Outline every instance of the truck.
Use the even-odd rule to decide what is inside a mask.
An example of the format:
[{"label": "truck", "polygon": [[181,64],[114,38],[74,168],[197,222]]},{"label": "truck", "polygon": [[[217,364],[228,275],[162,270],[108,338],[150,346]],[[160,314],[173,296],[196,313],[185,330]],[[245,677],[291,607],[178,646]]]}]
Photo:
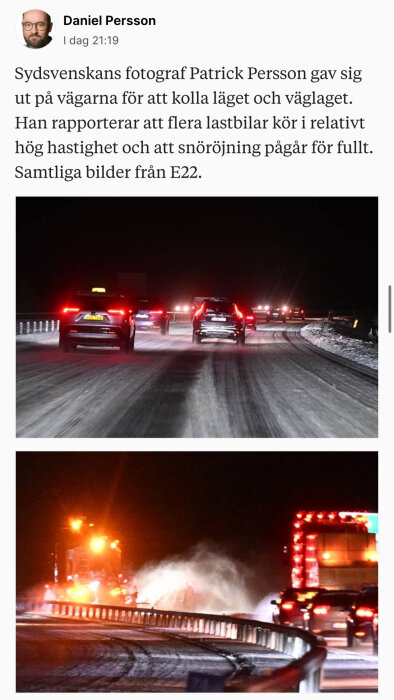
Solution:
[{"label": "truck", "polygon": [[131,590],[127,578],[122,574],[121,553],[120,542],[109,535],[106,530],[88,521],[85,516],[70,517],[68,523],[62,528],[55,550],[53,573],[53,581],[46,585],[45,599],[66,600],[80,602],[91,602],[123,605],[127,602],[132,605],[136,601],[137,595],[136,591]]},{"label": "truck", "polygon": [[366,586],[378,584],[378,514],[365,511],[300,511],[295,514],[292,526],[291,555],[291,584],[293,589],[319,587],[327,589],[341,589],[350,588],[358,590]]}]

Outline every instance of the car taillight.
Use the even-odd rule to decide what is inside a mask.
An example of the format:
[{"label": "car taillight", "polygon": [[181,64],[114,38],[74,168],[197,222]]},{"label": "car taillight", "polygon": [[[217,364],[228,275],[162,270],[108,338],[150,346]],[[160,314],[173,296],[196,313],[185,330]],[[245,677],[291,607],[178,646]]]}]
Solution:
[{"label": "car taillight", "polygon": [[204,313],[205,309],[205,305],[203,302],[200,307],[196,310],[195,315],[194,317],[197,318]]},{"label": "car taillight", "polygon": [[164,311],[162,310],[154,310],[150,311],[151,314],[155,314],[159,315],[164,313]]},{"label": "car taillight", "polygon": [[124,316],[126,312],[125,311],[124,309],[107,309],[107,313],[111,314],[112,315],[117,315]]},{"label": "car taillight", "polygon": [[300,312],[302,315],[304,313],[304,309],[301,309]]},{"label": "car taillight", "polygon": [[289,601],[281,604],[282,609],[285,610],[293,610],[295,603],[294,601]]},{"label": "car taillight", "polygon": [[64,314],[69,313],[76,313],[80,311],[80,309],[75,307],[64,307],[62,310],[62,311]]},{"label": "car taillight", "polygon": [[365,607],[361,607],[357,609],[356,609],[355,613],[358,617],[369,618],[373,618],[374,614],[373,610],[369,608]]},{"label": "car taillight", "polygon": [[246,319],[249,320],[254,320],[254,316],[247,316]]},{"label": "car taillight", "polygon": [[313,608],[313,613],[316,615],[325,615],[329,613],[330,607],[329,605],[318,605],[314,607]]},{"label": "car taillight", "polygon": [[236,304],[234,304],[234,308],[235,312],[238,317],[238,318],[242,319],[243,318],[243,314],[242,313],[238,308]]}]

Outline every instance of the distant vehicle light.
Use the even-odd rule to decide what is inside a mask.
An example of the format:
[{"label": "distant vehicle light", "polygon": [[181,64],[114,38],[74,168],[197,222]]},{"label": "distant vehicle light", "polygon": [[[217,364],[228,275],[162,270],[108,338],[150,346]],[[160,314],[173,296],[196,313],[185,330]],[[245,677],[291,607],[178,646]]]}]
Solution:
[{"label": "distant vehicle light", "polygon": [[106,288],[102,287],[93,287],[91,291],[94,293],[106,293]]},{"label": "distant vehicle light", "polygon": [[175,307],[175,311],[180,311],[181,309],[180,305],[176,305]]},{"label": "distant vehicle light", "polygon": [[155,314],[160,315],[164,313],[164,311],[162,310],[154,310],[150,311],[151,314]]},{"label": "distant vehicle light", "polygon": [[265,311],[269,311],[270,308],[269,305],[265,305],[264,308]]},{"label": "distant vehicle light", "polygon": [[81,518],[75,519],[77,518],[73,519],[70,519],[70,526],[73,531],[78,532],[79,532],[81,527],[83,523],[83,521]]},{"label": "distant vehicle light", "polygon": [[190,306],[186,305],[183,307],[183,311],[187,312],[188,310],[189,312],[189,307]]},{"label": "distant vehicle light", "polygon": [[314,614],[317,615],[325,615],[329,613],[330,607],[329,605],[318,605],[312,608]]},{"label": "distant vehicle light", "polygon": [[125,310],[123,309],[107,309],[107,312],[112,315],[119,315],[124,316],[125,314]]},{"label": "distant vehicle light", "polygon": [[373,563],[378,561],[378,554],[376,550],[367,550],[365,553],[365,560]]},{"label": "distant vehicle light", "polygon": [[361,607],[357,609],[356,609],[355,613],[358,617],[369,618],[373,618],[374,614],[373,610],[369,608],[365,607]]},{"label": "distant vehicle light", "polygon": [[[258,310],[260,310],[262,309],[262,305],[258,305],[257,309],[258,307]],[[266,306],[265,308],[267,308]]]},{"label": "distant vehicle light", "polygon": [[76,313],[80,311],[80,309],[76,307],[64,307],[62,310],[63,313]]},{"label": "distant vehicle light", "polygon": [[90,544],[90,548],[91,548],[93,552],[99,553],[103,551],[105,547],[106,542],[104,537],[96,537],[91,539]]},{"label": "distant vehicle light", "polygon": [[282,310],[286,312],[288,310],[288,306],[287,305],[283,305],[285,306],[282,306]]},{"label": "distant vehicle light", "polygon": [[330,552],[323,552],[322,557],[322,559],[327,560],[328,560],[332,557],[331,556]]},{"label": "distant vehicle light", "polygon": [[293,610],[295,603],[294,601],[287,601],[282,603],[281,604],[281,608],[284,610]]}]

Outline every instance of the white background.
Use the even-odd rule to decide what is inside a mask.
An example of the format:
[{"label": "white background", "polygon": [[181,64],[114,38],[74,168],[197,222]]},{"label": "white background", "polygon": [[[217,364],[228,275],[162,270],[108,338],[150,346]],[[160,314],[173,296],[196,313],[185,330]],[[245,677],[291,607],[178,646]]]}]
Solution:
[{"label": "white background", "polygon": [[[387,285],[393,283],[392,118],[392,80],[389,49],[392,44],[389,3],[335,0],[329,3],[300,1],[244,2],[218,1],[116,3],[90,2],[47,3],[42,8],[52,15],[54,26],[52,44],[39,51],[29,50],[16,40],[14,27],[21,13],[32,6],[16,3],[2,10],[2,210],[1,268],[3,337],[1,345],[3,441],[2,479],[3,559],[2,587],[9,600],[1,609],[8,618],[10,633],[3,625],[2,644],[13,631],[14,491],[15,450],[268,450],[355,451],[380,449],[381,575],[382,629],[380,693],[389,698],[392,636],[387,629],[392,602],[391,569],[393,431],[392,387],[393,336],[387,333]],[[79,196],[213,195],[298,196],[379,196],[380,297],[380,439],[99,439],[15,439],[14,302],[15,196]],[[212,67],[257,65],[262,68],[362,68],[364,80],[357,85],[325,84],[289,86],[331,92],[349,91],[358,96],[353,115],[366,117],[367,128],[363,135],[375,150],[373,156],[318,159],[309,157],[280,159],[203,159],[203,180],[91,181],[68,183],[52,180],[14,180],[14,164],[24,162],[14,156],[14,95],[30,89],[13,78],[15,65],[31,69],[40,65],[50,68],[90,67],[113,68],[135,67],[172,68],[188,65]],[[156,28],[63,28],[63,14],[78,16],[109,14],[120,16],[156,16]],[[40,90],[71,89],[80,92],[119,92],[121,88],[139,90],[138,85],[100,83],[100,88],[85,80],[71,85],[41,81]],[[64,46],[62,36],[99,34],[120,36],[119,46],[89,48]],[[145,80],[140,91],[195,90],[196,84],[149,84]],[[253,89],[251,83],[219,83],[207,87],[242,92]],[[7,644],[9,656],[6,695],[13,695],[13,645]],[[62,241],[58,240],[54,221],[53,257],[61,257]],[[260,90],[285,90],[280,81],[260,85]],[[89,112],[72,108],[69,116],[85,116]],[[45,167],[43,158],[31,162],[31,167]],[[72,137],[94,140],[93,133]],[[115,140],[115,134],[107,132],[104,140]],[[338,107],[336,114],[353,113]],[[243,106],[237,114],[250,113]],[[352,140],[347,131],[342,138]],[[20,132],[22,140],[29,136]]]}]

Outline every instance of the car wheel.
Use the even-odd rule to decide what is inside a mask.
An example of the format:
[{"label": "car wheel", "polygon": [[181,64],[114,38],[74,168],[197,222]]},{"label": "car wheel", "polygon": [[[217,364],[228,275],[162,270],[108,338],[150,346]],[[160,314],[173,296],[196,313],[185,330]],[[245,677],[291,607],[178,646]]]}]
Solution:
[{"label": "car wheel", "polygon": [[200,344],[201,342],[201,336],[198,334],[194,332],[193,331],[192,341],[193,343]]},{"label": "car wheel", "polygon": [[130,351],[134,351],[135,341],[135,330],[133,334],[130,338],[129,343],[129,347]]},{"label": "car wheel", "polygon": [[347,633],[347,647],[349,648],[353,647],[354,643],[354,637],[352,633],[348,630]]},{"label": "car wheel", "polygon": [[242,334],[238,336],[236,340],[238,346],[239,345],[245,345],[245,333],[242,333]]},{"label": "car wheel", "polygon": [[162,324],[160,331],[162,335],[165,335],[167,333],[168,329],[167,324]]}]

